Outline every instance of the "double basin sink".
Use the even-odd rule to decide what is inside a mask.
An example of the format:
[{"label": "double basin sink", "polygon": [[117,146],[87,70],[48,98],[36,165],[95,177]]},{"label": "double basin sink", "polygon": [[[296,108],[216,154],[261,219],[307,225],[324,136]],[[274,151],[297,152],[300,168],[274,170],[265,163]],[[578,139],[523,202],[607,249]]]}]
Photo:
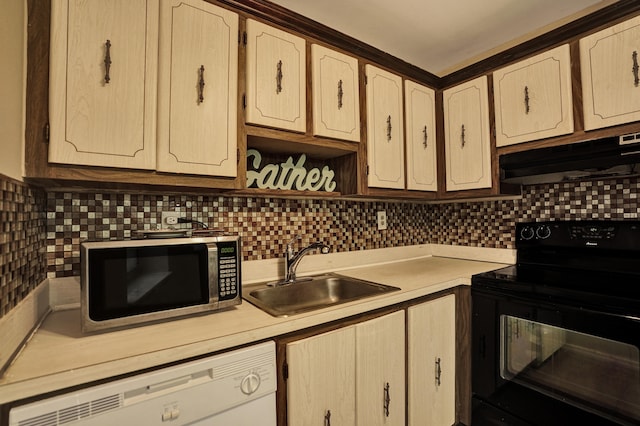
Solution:
[{"label": "double basin sink", "polygon": [[275,317],[284,317],[375,296],[399,290],[399,288],[344,276],[333,273],[301,278],[292,283],[277,285],[270,283],[265,283],[253,285],[249,285],[244,288],[244,299]]}]

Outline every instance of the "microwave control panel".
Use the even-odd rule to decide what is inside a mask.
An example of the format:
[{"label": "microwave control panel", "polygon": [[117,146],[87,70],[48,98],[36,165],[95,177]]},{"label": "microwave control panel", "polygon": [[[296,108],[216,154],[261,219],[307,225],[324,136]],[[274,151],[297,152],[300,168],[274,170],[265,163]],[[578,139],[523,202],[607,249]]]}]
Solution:
[{"label": "microwave control panel", "polygon": [[218,254],[218,288],[220,301],[233,299],[237,297],[240,279],[238,256],[238,245],[234,242],[217,242]]}]

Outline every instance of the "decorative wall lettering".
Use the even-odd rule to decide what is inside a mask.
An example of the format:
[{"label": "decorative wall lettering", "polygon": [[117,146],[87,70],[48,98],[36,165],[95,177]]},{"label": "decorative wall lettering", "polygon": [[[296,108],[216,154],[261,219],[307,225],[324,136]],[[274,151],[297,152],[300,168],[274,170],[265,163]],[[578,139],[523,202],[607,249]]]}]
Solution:
[{"label": "decorative wall lettering", "polygon": [[334,171],[325,166],[321,169],[315,168],[308,170],[303,166],[306,160],[306,154],[301,154],[295,164],[292,155],[284,162],[279,164],[267,164],[262,167],[262,156],[259,151],[252,149],[247,150],[248,168],[254,168],[247,171],[247,187],[252,188],[266,189],[301,190],[333,192],[336,188],[335,175]]}]

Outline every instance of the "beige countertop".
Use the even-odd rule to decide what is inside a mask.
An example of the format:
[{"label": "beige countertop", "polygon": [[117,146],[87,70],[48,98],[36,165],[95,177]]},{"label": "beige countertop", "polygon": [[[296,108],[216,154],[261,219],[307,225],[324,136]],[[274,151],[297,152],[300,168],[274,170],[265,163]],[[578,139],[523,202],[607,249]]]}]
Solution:
[{"label": "beige countertop", "polygon": [[396,260],[375,265],[339,270],[340,274],[399,287],[400,291],[285,318],[273,317],[247,302],[230,309],[199,316],[97,334],[85,334],[81,332],[80,311],[78,307],[51,312],[31,337],[0,380],[0,404],[40,394],[211,353],[272,338],[284,334],[403,302],[460,285],[469,285],[471,275],[503,267],[504,263],[476,261],[428,255],[407,260]]}]

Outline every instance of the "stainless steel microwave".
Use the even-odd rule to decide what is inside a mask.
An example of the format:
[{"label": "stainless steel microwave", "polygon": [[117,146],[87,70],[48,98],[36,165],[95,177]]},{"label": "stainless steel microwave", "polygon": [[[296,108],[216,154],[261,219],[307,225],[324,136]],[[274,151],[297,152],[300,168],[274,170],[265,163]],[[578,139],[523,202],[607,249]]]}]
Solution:
[{"label": "stainless steel microwave", "polygon": [[117,241],[85,242],[81,243],[81,300],[82,330],[86,332],[116,328],[192,314],[214,311],[241,303],[241,250],[239,236],[210,236],[139,239]]}]

